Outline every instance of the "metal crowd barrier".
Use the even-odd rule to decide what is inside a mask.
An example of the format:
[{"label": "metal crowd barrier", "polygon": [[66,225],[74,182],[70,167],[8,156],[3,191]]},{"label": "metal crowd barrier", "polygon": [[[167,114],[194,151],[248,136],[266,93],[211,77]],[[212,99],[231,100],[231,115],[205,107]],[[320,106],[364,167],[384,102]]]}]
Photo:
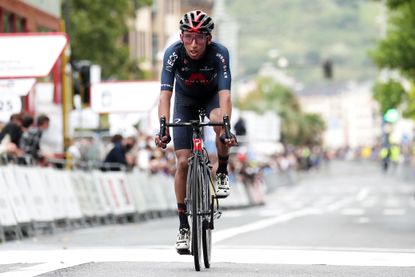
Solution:
[{"label": "metal crowd barrier", "polygon": [[[68,166],[62,161],[56,160],[53,164],[62,166],[50,167],[38,167],[30,165],[18,165],[12,163],[0,166],[0,240],[19,239],[36,235],[40,233],[54,233],[58,228],[67,229],[79,228],[103,224],[135,222],[161,216],[174,215],[177,208],[174,192],[173,177],[160,174],[152,174],[135,169],[126,172],[123,167],[120,171],[103,171],[106,165],[86,163]],[[235,208],[263,204],[266,184],[259,184],[255,186],[248,186],[235,178],[236,182],[231,182],[231,194],[226,200],[220,200],[220,206],[226,208]]]}]

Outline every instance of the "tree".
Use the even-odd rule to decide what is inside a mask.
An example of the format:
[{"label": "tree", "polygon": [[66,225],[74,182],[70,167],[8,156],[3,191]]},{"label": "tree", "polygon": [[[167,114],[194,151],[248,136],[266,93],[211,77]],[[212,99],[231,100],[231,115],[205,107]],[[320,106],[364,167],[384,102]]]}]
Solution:
[{"label": "tree", "polygon": [[[415,28],[415,0],[387,0],[386,3],[389,9],[388,31],[386,37],[379,42],[376,48],[370,54],[373,60],[379,68],[395,70],[412,83],[415,81],[415,37],[413,31]],[[403,108],[403,116],[409,118],[415,118],[415,108],[413,102],[415,99],[415,94],[412,87],[411,93],[406,93],[404,89],[400,83],[391,79],[389,82],[383,84],[379,83],[375,85],[373,90],[374,94],[374,99],[378,101],[383,115],[389,108]]]},{"label": "tree", "polygon": [[415,1],[411,0],[389,0],[387,3],[390,9],[387,36],[379,42],[376,49],[371,52],[372,60],[381,68],[386,68],[395,69],[402,73],[406,77],[412,80],[415,80],[415,37],[413,31],[415,28]]},{"label": "tree", "polygon": [[380,110],[383,115],[386,111],[392,108],[398,108],[404,100],[406,93],[400,82],[394,80],[390,80],[386,83],[379,82],[374,85],[373,90],[373,98],[378,102],[380,106]]},{"label": "tree", "polygon": [[135,8],[141,5],[150,4],[152,0],[138,0],[134,1],[126,0],[102,0],[98,1],[82,0],[66,0],[65,4],[67,5],[69,20],[69,25],[67,29],[70,39],[72,55],[71,59],[76,60],[90,60],[92,63],[101,65],[103,78],[106,79],[111,77],[119,79],[129,79],[132,77],[139,77],[141,73],[135,62],[130,60],[128,46],[124,41],[128,34],[127,19],[135,17]]},{"label": "tree", "polygon": [[293,92],[288,88],[276,83],[271,78],[259,78],[257,81],[257,88],[251,92],[243,99],[238,102],[238,106],[242,109],[260,112],[271,110],[277,113],[281,119],[282,142],[288,144],[300,145],[305,144],[320,144],[322,139],[315,139],[320,138],[325,128],[324,123],[320,116],[307,114],[302,112],[297,98]]}]

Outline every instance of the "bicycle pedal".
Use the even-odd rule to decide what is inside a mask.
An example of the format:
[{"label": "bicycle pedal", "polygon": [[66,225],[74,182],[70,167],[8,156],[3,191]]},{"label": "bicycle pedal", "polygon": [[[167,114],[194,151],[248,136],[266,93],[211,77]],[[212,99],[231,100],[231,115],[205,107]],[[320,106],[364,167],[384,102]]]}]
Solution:
[{"label": "bicycle pedal", "polygon": [[190,255],[191,253],[189,249],[177,249],[177,253],[181,255]]}]

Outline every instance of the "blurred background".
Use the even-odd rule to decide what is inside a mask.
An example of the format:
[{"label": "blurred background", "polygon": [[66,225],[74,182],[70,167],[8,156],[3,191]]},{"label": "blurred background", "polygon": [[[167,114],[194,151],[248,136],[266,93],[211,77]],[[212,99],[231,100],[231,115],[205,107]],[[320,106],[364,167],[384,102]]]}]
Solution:
[{"label": "blurred background", "polygon": [[[224,44],[230,51],[233,82],[232,91],[234,106],[233,127],[239,121],[241,128],[236,131],[244,143],[241,151],[252,150],[259,153],[283,154],[300,148],[327,157],[339,154],[343,157],[378,159],[382,147],[389,149],[392,144],[398,144],[403,155],[412,156],[412,143],[414,134],[412,98],[413,90],[412,38],[409,33],[412,27],[405,18],[413,17],[409,1],[263,1],[259,4],[251,1],[136,0],[91,2],[85,0],[39,1],[1,0],[0,5],[0,30],[3,34],[33,32],[67,32],[70,42],[48,77],[37,78],[30,88],[25,87],[24,96],[2,93],[1,125],[6,125],[12,114],[23,112],[36,118],[39,114],[47,114],[53,117],[41,140],[42,151],[50,157],[67,159],[68,148],[73,145],[80,152],[79,159],[101,161],[105,158],[105,147],[113,135],[141,134],[139,148],[145,147],[145,136],[152,136],[158,128],[156,109],[161,62],[165,48],[179,37],[178,22],[185,11],[202,8],[215,19],[214,39]],[[1,80],[2,92],[10,88],[13,79]],[[100,150],[90,151],[91,146],[101,145]]]},{"label": "blurred background", "polygon": [[[232,148],[229,165],[232,195],[220,204],[226,210],[214,236],[215,258],[229,274],[252,276],[262,270],[275,277],[274,269],[257,265],[237,268],[228,262],[294,264],[278,270],[297,273],[299,265],[306,276],[318,276],[322,265],[365,265],[344,275],[397,276],[397,272],[414,276],[414,242],[415,114],[415,0],[108,0],[0,0],[0,242],[0,273],[39,263],[44,272],[83,262],[123,260],[167,262],[186,260],[177,256],[172,247],[177,229],[176,204],[173,189],[173,177],[176,167],[172,145],[165,150],[155,149],[154,136],[159,128],[157,109],[160,86],[161,63],[165,49],[179,38],[179,20],[186,11],[201,9],[213,17],[215,24],[213,39],[225,45],[230,51],[233,105],[232,128],[241,145]],[[120,266],[121,270],[147,270],[150,276],[181,276],[192,266],[160,263],[156,266],[136,265]],[[205,144],[215,169],[217,164],[212,130],[206,130]],[[92,264],[85,276],[104,276],[111,271],[116,277],[118,268],[95,270],[100,264]],[[27,74],[24,67],[39,69],[45,67],[46,73]],[[126,151],[121,160],[114,159],[113,153],[120,147]],[[25,251],[33,250],[57,250],[40,255]],[[114,255],[113,246],[126,255]],[[332,269],[341,275],[343,268]]]}]

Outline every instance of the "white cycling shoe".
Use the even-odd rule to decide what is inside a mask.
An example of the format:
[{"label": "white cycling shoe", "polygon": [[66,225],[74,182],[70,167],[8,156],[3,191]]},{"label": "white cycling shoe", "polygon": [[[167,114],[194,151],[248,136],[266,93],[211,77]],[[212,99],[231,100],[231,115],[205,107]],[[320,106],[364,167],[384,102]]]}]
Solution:
[{"label": "white cycling shoe", "polygon": [[227,198],[230,193],[229,179],[228,175],[227,175],[223,173],[217,173],[216,176],[216,197],[219,198]]},{"label": "white cycling shoe", "polygon": [[176,243],[176,249],[179,254],[190,254],[190,230],[187,228],[180,228],[177,236]]}]

